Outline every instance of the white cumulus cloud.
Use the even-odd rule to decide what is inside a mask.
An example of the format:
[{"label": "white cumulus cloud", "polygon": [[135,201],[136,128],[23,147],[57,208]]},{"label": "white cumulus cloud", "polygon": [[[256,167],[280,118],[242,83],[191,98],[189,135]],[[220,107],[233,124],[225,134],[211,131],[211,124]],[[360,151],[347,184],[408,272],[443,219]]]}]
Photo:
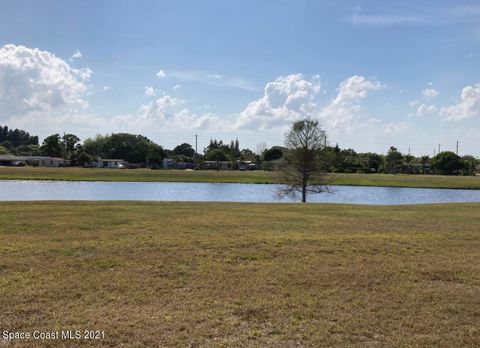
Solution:
[{"label": "white cumulus cloud", "polygon": [[425,104],[421,103],[423,104],[418,105],[414,113],[410,113],[408,116],[408,117],[412,117],[414,116],[418,117],[422,117],[434,114],[438,111],[437,107],[434,105],[429,105]]},{"label": "white cumulus cloud", "polygon": [[336,129],[351,130],[351,124],[353,118],[360,108],[360,101],[367,97],[369,91],[374,91],[383,88],[383,85],[379,82],[374,80],[370,80],[362,76],[355,75],[341,82],[337,90],[338,92],[337,96],[320,112],[320,117],[330,129]]},{"label": "white cumulus cloud", "polygon": [[135,113],[114,117],[111,122],[111,128],[117,131],[130,131],[135,128],[135,132],[147,132],[153,129],[166,129],[185,130],[214,128],[221,123],[217,116],[211,113],[196,114],[187,108],[183,107],[184,101],[168,95],[164,95],[149,103],[142,105]]},{"label": "white cumulus cloud", "polygon": [[82,53],[77,49],[74,54],[70,57],[69,61],[72,62],[76,59],[78,59],[82,58]]},{"label": "white cumulus cloud", "polygon": [[250,103],[241,113],[235,124],[235,128],[240,129],[269,129],[275,127],[283,127],[295,121],[305,117],[310,116],[315,112],[316,106],[314,100],[316,95],[320,94],[321,88],[318,76],[314,76],[311,80],[307,80],[300,74],[293,74],[286,76],[280,76],[274,81],[266,84],[263,97]]},{"label": "white cumulus cloud", "polygon": [[51,115],[66,109],[81,109],[87,106],[84,96],[87,89],[87,83],[93,72],[89,69],[75,69],[69,66],[65,61],[46,51],[8,44],[0,48],[0,119],[10,117],[26,115],[34,113],[40,116],[46,114]]},{"label": "white cumulus cloud", "polygon": [[154,88],[150,86],[145,86],[145,88],[144,95],[148,97],[155,96],[156,94],[156,92]]},{"label": "white cumulus cloud", "polygon": [[442,108],[441,113],[447,120],[459,120],[474,117],[478,117],[480,114],[480,83],[473,86],[467,86],[462,89],[460,101],[456,104],[446,107]]},{"label": "white cumulus cloud", "polygon": [[439,93],[436,89],[430,88],[426,89],[425,88],[422,92],[422,95],[427,98],[434,98],[439,95]]},{"label": "white cumulus cloud", "polygon": [[156,73],[156,77],[160,79],[162,79],[166,77],[166,74],[164,70],[160,70]]},{"label": "white cumulus cloud", "polygon": [[407,104],[411,107],[414,107],[420,104],[420,101],[418,100],[414,100],[412,101],[411,101]]},{"label": "white cumulus cloud", "polygon": [[409,124],[405,122],[390,122],[384,126],[383,130],[386,135],[390,135],[403,132],[404,131],[409,128]]}]

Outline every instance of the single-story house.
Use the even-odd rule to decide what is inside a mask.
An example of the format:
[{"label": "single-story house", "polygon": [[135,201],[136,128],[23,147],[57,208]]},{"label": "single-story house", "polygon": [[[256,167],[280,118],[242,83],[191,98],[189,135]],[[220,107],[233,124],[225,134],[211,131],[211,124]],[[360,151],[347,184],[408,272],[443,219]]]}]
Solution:
[{"label": "single-story house", "polygon": [[120,169],[127,168],[128,164],[128,162],[122,159],[109,159],[97,158],[97,159],[93,161],[86,164],[85,166],[88,167],[105,168]]},{"label": "single-story house", "polygon": [[27,164],[30,165],[44,167],[62,167],[70,165],[70,161],[62,158],[51,157],[43,156],[24,156],[4,155],[0,155],[0,165],[5,166],[22,166]]},{"label": "single-story house", "polygon": [[174,159],[164,158],[163,161],[163,168],[166,169],[174,169],[175,167],[176,161]]},{"label": "single-story house", "polygon": [[165,158],[163,160],[163,166],[161,166],[165,169],[178,169],[182,170],[187,169],[193,169],[195,168],[195,164],[191,163],[179,162],[178,163],[175,159]]},{"label": "single-story house", "polygon": [[37,165],[41,167],[63,167],[68,166],[70,165],[70,161],[62,158],[51,157],[37,156],[31,156],[27,157],[27,164]]},{"label": "single-story house", "polygon": [[204,161],[201,168],[206,169],[226,170],[231,170],[235,169],[234,163],[230,161]]},{"label": "single-story house", "polygon": [[0,155],[0,166],[24,166],[26,163],[26,158],[22,156],[23,157],[11,155]]},{"label": "single-story house", "polygon": [[256,168],[256,164],[251,161],[245,161],[237,160],[237,169],[241,171],[251,170],[255,170]]}]

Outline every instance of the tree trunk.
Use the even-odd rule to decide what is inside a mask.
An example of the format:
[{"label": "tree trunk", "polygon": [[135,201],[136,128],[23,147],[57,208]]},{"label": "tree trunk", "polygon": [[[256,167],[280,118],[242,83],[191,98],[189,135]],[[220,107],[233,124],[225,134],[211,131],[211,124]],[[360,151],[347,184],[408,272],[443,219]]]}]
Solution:
[{"label": "tree trunk", "polygon": [[303,173],[302,182],[302,203],[306,203],[306,192],[308,181],[308,180],[305,173]]}]

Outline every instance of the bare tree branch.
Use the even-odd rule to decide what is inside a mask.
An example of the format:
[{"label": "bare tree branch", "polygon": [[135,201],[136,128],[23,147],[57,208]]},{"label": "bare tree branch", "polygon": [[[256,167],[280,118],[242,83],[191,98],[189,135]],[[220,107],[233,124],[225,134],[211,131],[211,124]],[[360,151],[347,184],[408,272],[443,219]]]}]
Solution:
[{"label": "bare tree branch", "polygon": [[329,192],[327,185],[329,180],[322,170],[321,152],[325,145],[325,132],[319,127],[318,121],[308,118],[294,123],[291,130],[285,135],[285,144],[288,149],[284,157],[283,162],[279,167],[280,176],[285,185],[277,191],[277,197],[282,198],[287,197],[296,198],[299,193],[302,197],[302,202],[306,202],[307,194],[313,194],[325,192]]}]

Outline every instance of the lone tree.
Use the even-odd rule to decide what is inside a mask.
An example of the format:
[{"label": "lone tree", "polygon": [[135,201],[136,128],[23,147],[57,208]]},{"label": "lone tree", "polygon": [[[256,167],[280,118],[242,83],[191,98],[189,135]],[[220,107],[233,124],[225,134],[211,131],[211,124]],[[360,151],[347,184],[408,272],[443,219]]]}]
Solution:
[{"label": "lone tree", "polygon": [[302,202],[306,202],[308,194],[321,193],[329,190],[326,186],[327,182],[327,178],[323,170],[323,162],[321,156],[322,150],[326,145],[326,137],[325,133],[319,126],[318,121],[307,118],[294,123],[291,130],[286,134],[285,141],[286,150],[283,156],[283,162],[279,169],[279,173],[286,185],[277,192],[280,198],[287,196],[294,198],[301,192]]}]

